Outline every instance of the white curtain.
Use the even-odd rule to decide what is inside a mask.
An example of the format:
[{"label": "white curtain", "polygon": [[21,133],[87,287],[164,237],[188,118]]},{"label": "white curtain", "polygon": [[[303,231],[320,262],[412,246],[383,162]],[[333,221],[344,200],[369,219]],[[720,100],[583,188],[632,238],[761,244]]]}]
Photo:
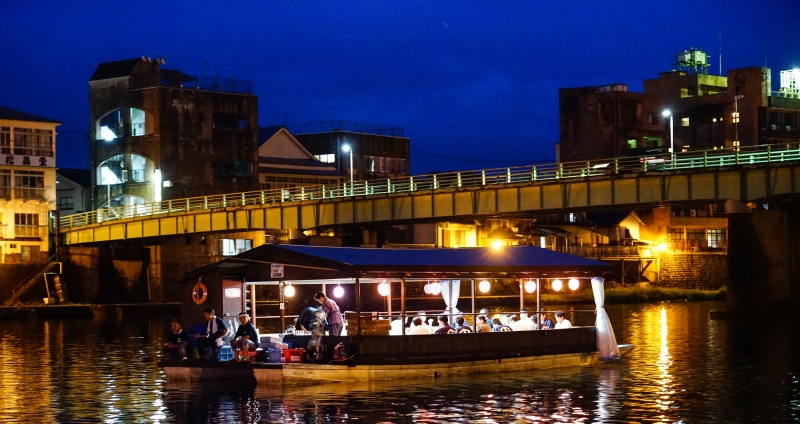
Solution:
[{"label": "white curtain", "polygon": [[460,294],[460,280],[454,280],[450,281],[441,281],[441,293],[446,306],[445,313],[451,315],[457,314],[460,312],[457,308],[458,299]]},{"label": "white curtain", "polygon": [[591,281],[596,307],[596,328],[597,344],[600,360],[606,361],[619,359],[620,355],[614,332],[604,307],[604,292],[603,279],[595,276]]}]

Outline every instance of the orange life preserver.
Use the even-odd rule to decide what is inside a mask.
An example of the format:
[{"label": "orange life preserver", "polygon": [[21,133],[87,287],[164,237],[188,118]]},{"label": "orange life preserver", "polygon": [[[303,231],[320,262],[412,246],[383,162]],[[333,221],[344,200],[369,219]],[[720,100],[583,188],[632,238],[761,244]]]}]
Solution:
[{"label": "orange life preserver", "polygon": [[208,292],[207,293],[207,288],[202,282],[198,282],[193,288],[192,297],[193,301],[198,305],[202,304],[206,301]]}]

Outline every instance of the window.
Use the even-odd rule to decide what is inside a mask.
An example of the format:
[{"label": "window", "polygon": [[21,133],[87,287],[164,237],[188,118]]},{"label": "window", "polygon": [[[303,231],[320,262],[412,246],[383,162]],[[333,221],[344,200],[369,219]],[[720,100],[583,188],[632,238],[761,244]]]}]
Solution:
[{"label": "window", "polygon": [[213,112],[213,128],[217,130],[243,131],[247,131],[250,129],[249,120],[249,116],[229,113]]},{"label": "window", "polygon": [[630,149],[635,149],[637,146],[637,140],[635,139],[629,139],[627,142],[627,147]]},{"label": "window", "polygon": [[39,214],[15,214],[15,237],[39,237]]},{"label": "window", "polygon": [[686,234],[687,240],[692,241],[705,241],[706,239],[706,231],[702,229],[687,229]]},{"label": "window", "polygon": [[648,122],[651,124],[655,124],[653,125],[659,124],[659,121],[658,114],[653,114],[652,112],[649,116]]},{"label": "window", "polygon": [[217,162],[215,165],[215,176],[222,177],[250,177],[252,173],[251,163],[247,161],[231,161],[229,162]]},{"label": "window", "polygon": [[58,199],[58,209],[61,210],[70,210],[74,209],[74,204],[73,197],[71,196],[66,196]]},{"label": "window", "polygon": [[42,198],[44,194],[44,187],[43,183],[44,177],[44,172],[40,171],[14,171],[14,196],[18,198],[24,198],[29,199],[38,198]]},{"label": "window", "polygon": [[707,232],[708,247],[713,248],[726,248],[726,229],[709,229]]},{"label": "window", "polygon": [[321,155],[314,155],[315,158],[321,162],[326,163],[334,163],[335,161],[335,155],[333,154],[323,154]]},{"label": "window", "polygon": [[11,154],[11,134],[10,127],[0,127],[0,153],[5,154]]},{"label": "window", "polygon": [[11,179],[11,170],[0,170],[0,197],[11,197],[11,186],[12,188]]},{"label": "window", "polygon": [[690,118],[688,117],[684,117],[686,118],[681,118],[681,126],[684,127],[689,127],[690,125]]},{"label": "window", "polygon": [[51,130],[38,130],[23,128],[14,128],[13,131],[14,136],[13,141],[13,154],[22,155],[53,156],[53,138]]},{"label": "window", "polygon": [[668,228],[668,240],[672,242],[673,241],[683,241],[684,239],[684,232],[683,228]]},{"label": "window", "polygon": [[246,251],[252,249],[252,240],[246,239],[220,239],[220,249],[221,255],[226,256],[232,256],[237,255]]}]

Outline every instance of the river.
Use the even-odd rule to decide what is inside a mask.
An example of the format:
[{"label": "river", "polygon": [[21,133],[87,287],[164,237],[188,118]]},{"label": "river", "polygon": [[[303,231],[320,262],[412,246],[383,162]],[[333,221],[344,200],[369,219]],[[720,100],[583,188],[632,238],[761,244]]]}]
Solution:
[{"label": "river", "polygon": [[635,349],[620,363],[593,367],[365,384],[340,384],[272,389],[230,383],[199,388],[169,385],[156,363],[170,319],[138,317],[115,320],[89,319],[4,321],[0,329],[0,422],[208,423],[235,422],[484,422],[621,422],[750,423],[800,421],[800,336],[797,325],[769,321],[769,317],[753,317],[757,322],[710,321],[708,312],[725,308],[720,302],[612,305],[607,308],[619,343],[634,343]]}]

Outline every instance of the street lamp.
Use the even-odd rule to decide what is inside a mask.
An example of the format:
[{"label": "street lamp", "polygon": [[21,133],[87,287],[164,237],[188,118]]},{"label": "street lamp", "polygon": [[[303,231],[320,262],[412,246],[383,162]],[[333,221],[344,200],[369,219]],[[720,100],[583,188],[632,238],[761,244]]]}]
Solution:
[{"label": "street lamp", "polygon": [[350,177],[351,187],[354,179],[353,160],[353,154],[351,146],[348,144],[346,144],[342,146],[342,150],[347,153],[348,151],[349,153],[350,167]]},{"label": "street lamp", "polygon": [[665,117],[669,117],[670,123],[670,163],[674,170],[675,165],[674,156],[674,136],[673,117],[672,113],[668,108],[661,113]]}]

